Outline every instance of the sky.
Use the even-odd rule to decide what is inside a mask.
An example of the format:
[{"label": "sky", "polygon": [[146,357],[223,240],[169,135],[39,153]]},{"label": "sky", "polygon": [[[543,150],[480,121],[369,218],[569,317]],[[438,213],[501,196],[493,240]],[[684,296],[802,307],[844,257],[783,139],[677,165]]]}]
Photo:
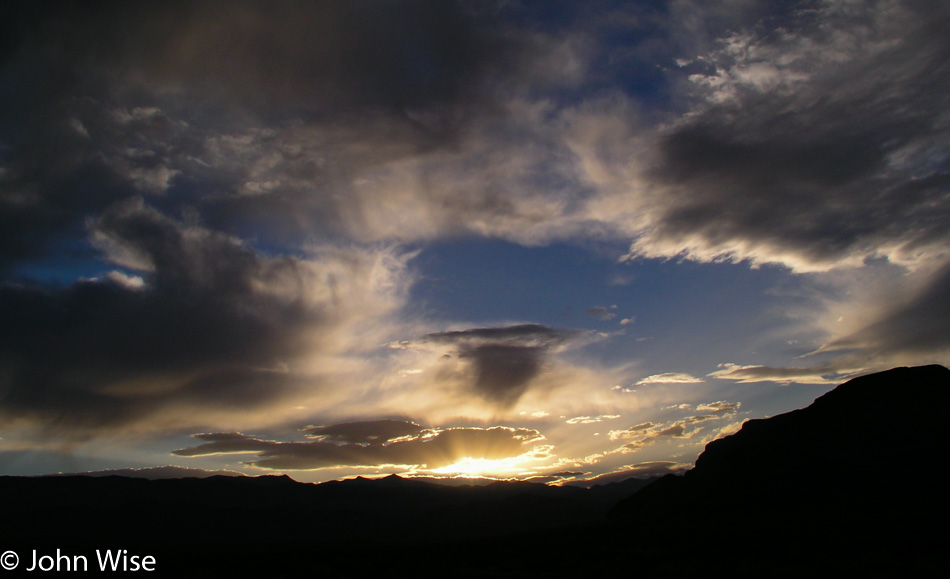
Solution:
[{"label": "sky", "polygon": [[24,475],[165,466],[291,476],[313,482],[363,475],[486,476],[584,485],[688,469],[707,442],[737,430],[743,421],[798,409],[853,375],[899,366],[950,361],[950,4],[919,1],[462,1],[234,2],[5,2],[0,19],[0,474]]}]

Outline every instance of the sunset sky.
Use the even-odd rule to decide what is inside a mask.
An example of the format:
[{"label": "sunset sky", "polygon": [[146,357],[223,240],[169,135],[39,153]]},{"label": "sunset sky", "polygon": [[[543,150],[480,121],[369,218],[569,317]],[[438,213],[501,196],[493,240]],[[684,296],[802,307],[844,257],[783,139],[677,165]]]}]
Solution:
[{"label": "sunset sky", "polygon": [[512,477],[554,482],[601,481],[687,468],[708,441],[738,429],[742,422],[799,408],[852,375],[896,366],[950,361],[950,3],[914,1],[464,1],[235,2],[6,2],[0,10],[0,474],[37,474],[170,465],[257,474],[286,473],[303,482],[382,474]]}]

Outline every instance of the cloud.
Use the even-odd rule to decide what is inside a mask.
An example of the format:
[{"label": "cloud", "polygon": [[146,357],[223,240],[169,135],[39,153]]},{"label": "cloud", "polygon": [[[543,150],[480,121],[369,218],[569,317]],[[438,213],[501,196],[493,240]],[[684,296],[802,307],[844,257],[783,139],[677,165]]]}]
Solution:
[{"label": "cloud", "polygon": [[[288,2],[277,7],[254,0],[240,0],[224,11],[212,1],[152,6],[140,11],[119,5],[106,5],[93,12],[59,2],[41,10],[30,8],[16,11],[18,33],[10,57],[13,65],[53,61],[59,73],[86,65],[86,74],[103,83],[110,79],[98,77],[114,70],[125,70],[142,84],[183,92],[186,98],[203,82],[214,96],[226,95],[257,107],[305,106],[318,110],[341,110],[395,104],[415,108],[475,99],[480,79],[489,72],[502,73],[519,68],[518,54],[531,48],[531,38],[519,38],[479,18],[486,15],[479,7],[433,6],[417,1],[394,3],[372,1],[350,6],[330,3]],[[70,89],[67,77],[58,81]]]},{"label": "cloud", "polygon": [[576,183],[564,183],[556,159],[569,160],[569,151],[549,138],[557,123],[537,123],[550,113],[544,105],[515,96],[527,89],[553,89],[576,81],[583,72],[582,45],[517,23],[517,6],[498,11],[490,5],[371,1],[357,5],[290,1],[277,7],[262,1],[240,0],[223,12],[215,2],[165,3],[138,10],[111,4],[90,12],[63,2],[11,10],[10,45],[1,64],[17,90],[3,95],[4,156],[0,166],[0,267],[56,250],[54,241],[73,238],[84,220],[132,193],[175,196],[164,199],[168,205],[192,204],[217,229],[241,236],[256,234],[287,242],[305,236],[345,236],[360,242],[426,239],[468,233],[537,239],[556,236],[564,209],[575,197]]},{"label": "cloud", "polygon": [[621,430],[611,430],[608,435],[610,440],[633,440],[621,447],[620,452],[634,452],[664,439],[690,439],[701,432],[703,423],[724,419],[735,415],[741,406],[740,402],[732,403],[721,401],[697,405],[696,410],[704,413],[661,424],[646,422]]},{"label": "cloud", "polygon": [[859,348],[871,351],[879,356],[912,355],[930,355],[950,349],[950,276],[950,265],[945,265],[928,278],[922,287],[903,299],[899,299],[865,326],[852,333],[830,341],[823,349],[828,350]]},{"label": "cloud", "polygon": [[941,253],[947,246],[946,168],[948,127],[945,115],[950,76],[939,73],[950,54],[950,42],[941,31],[950,21],[950,8],[932,10],[916,3],[883,1],[851,5],[829,3],[766,20],[719,39],[717,49],[703,55],[690,78],[695,106],[688,114],[659,133],[657,162],[648,172],[658,194],[646,205],[653,214],[649,229],[632,245],[632,255],[651,257],[685,256],[703,261],[725,258],[784,264],[798,271],[820,270],[843,265],[861,265],[865,259],[887,257],[891,262],[911,265]]},{"label": "cloud", "polygon": [[[290,2],[275,10],[265,2],[242,1],[223,14],[211,3],[154,6],[140,12],[113,5],[90,13],[65,4],[16,12],[16,43],[5,64],[20,88],[5,109],[13,127],[2,169],[7,211],[0,212],[3,255],[18,260],[129,193],[168,194],[195,205],[214,228],[239,236],[253,233],[285,242],[306,235],[340,236],[361,242],[414,241],[470,234],[533,244],[580,238],[633,239],[630,256],[781,263],[800,271],[821,270],[882,257],[910,266],[947,247],[945,204],[946,75],[936,74],[950,50],[942,31],[950,10],[883,1],[845,8],[831,2],[806,11],[783,6],[723,5],[677,2],[663,10],[615,5],[610,16],[573,12],[555,37],[528,6],[446,5],[433,9],[423,2],[366,2],[356,6]],[[624,90],[627,73],[608,67],[616,61],[638,67],[670,102],[686,104],[659,126],[648,125],[650,99]],[[630,45],[616,45],[618,29],[659,18],[669,19],[654,32],[639,24]],[[596,96],[563,98],[563,87],[596,88]],[[45,123],[34,139],[21,138],[38,117]],[[51,71],[47,82],[37,82],[30,70]],[[50,142],[63,154],[46,155]],[[655,63],[669,63],[662,75]]]},{"label": "cloud", "polygon": [[553,328],[537,324],[522,324],[513,326],[480,328],[433,333],[426,335],[424,340],[439,343],[460,344],[483,343],[487,342],[496,343],[514,343],[542,347],[556,346],[585,333],[584,331]]},{"label": "cloud", "polygon": [[395,420],[378,420],[374,421],[354,422],[322,426],[315,426],[307,427],[304,431],[307,437],[316,439],[345,444],[383,444],[394,439],[417,435],[424,430],[420,425],[410,422]]},{"label": "cloud", "polygon": [[732,403],[720,401],[709,403],[701,404],[696,407],[697,411],[702,412],[709,412],[712,414],[734,414],[742,404],[740,402]]},{"label": "cloud", "polygon": [[565,421],[568,424],[590,424],[604,422],[602,421],[616,419],[621,417],[621,415],[613,414],[608,415],[588,416],[579,416],[570,418]]},{"label": "cloud", "polygon": [[511,408],[528,389],[532,381],[543,372],[545,356],[568,342],[586,335],[586,332],[553,328],[534,324],[519,325],[493,328],[479,328],[427,334],[419,343],[447,344],[452,348],[447,356],[455,358],[463,364],[463,378],[479,396],[501,408]]},{"label": "cloud", "polygon": [[616,312],[610,311],[617,308],[617,306],[612,306],[608,307],[602,306],[596,306],[585,309],[586,316],[603,321],[609,321],[616,317]]},{"label": "cloud", "polygon": [[653,432],[657,427],[657,425],[651,422],[645,422],[640,424],[633,426],[623,430],[613,431],[610,432],[610,438],[613,440],[621,439],[630,436],[631,434],[643,432]]},{"label": "cloud", "polygon": [[[532,450],[524,445],[544,439],[538,431],[532,429],[499,427],[485,428],[418,429],[416,424],[404,422],[405,430],[416,429],[416,433],[385,443],[375,440],[367,444],[358,441],[339,439],[331,441],[320,439],[303,442],[283,442],[263,440],[238,433],[215,433],[194,435],[196,439],[203,441],[199,446],[172,451],[177,456],[202,456],[218,454],[254,454],[257,458],[248,463],[259,468],[270,469],[307,470],[342,466],[369,467],[387,465],[404,465],[433,469],[449,466],[463,459],[500,459],[518,456]],[[342,427],[342,431],[349,433],[361,430],[379,430],[382,422],[371,422]],[[385,425],[384,430],[392,432],[394,421]],[[339,431],[338,424],[327,429]]]},{"label": "cloud", "polygon": [[830,366],[824,366],[808,368],[778,368],[752,365],[744,366],[728,363],[718,365],[722,368],[707,375],[715,379],[733,380],[743,383],[768,382],[812,384],[836,384],[853,371],[842,371]]},{"label": "cloud", "polygon": [[684,373],[664,373],[662,374],[652,375],[642,379],[636,383],[636,386],[654,384],[678,384],[701,383],[704,381],[703,380]]},{"label": "cloud", "polygon": [[122,273],[60,287],[0,284],[0,342],[6,369],[0,378],[4,392],[0,412],[9,426],[23,421],[40,430],[70,430],[76,440],[101,430],[154,427],[188,424],[214,424],[221,415],[251,413],[264,420],[275,405],[318,392],[325,378],[309,369],[307,360],[366,345],[354,333],[369,319],[382,321],[404,302],[408,281],[405,255],[388,249],[315,249],[309,257],[265,256],[237,239],[199,225],[171,219],[138,199],[116,205],[88,224],[92,237],[110,262],[137,274]]}]

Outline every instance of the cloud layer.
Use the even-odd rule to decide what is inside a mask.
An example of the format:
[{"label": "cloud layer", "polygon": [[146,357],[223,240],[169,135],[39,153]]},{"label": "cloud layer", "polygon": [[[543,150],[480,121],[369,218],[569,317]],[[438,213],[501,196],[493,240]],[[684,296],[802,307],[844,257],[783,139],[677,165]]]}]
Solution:
[{"label": "cloud layer", "polygon": [[648,171],[662,195],[654,200],[651,232],[633,245],[634,254],[652,256],[688,255],[704,260],[723,255],[760,262],[776,261],[804,271],[885,256],[895,263],[910,263],[940,253],[947,245],[945,204],[948,125],[946,117],[949,44],[940,30],[946,26],[950,12],[911,3],[883,1],[857,5],[829,2],[798,10],[780,22],[760,25],[720,38],[718,48],[686,64],[696,104],[690,114],[659,133],[660,162]]},{"label": "cloud layer", "polygon": [[[256,467],[267,469],[316,469],[341,466],[368,467],[391,465],[425,468],[430,470],[449,466],[463,459],[501,459],[517,456],[531,450],[524,445],[543,439],[535,429],[494,427],[486,429],[474,428],[457,428],[441,430],[421,429],[413,423],[371,422],[329,426],[318,429],[309,429],[311,436],[328,431],[361,432],[360,441],[341,439],[327,440],[321,437],[307,442],[280,442],[263,440],[238,433],[216,433],[194,435],[203,444],[173,451],[175,455],[190,457],[227,453],[254,454],[257,458],[249,463]],[[393,436],[395,426],[402,426],[408,434]]]}]

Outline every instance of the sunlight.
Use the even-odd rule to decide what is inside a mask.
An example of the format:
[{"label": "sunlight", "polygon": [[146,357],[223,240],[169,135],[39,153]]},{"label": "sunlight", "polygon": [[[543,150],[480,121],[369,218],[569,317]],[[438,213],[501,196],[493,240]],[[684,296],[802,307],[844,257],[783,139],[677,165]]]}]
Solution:
[{"label": "sunlight", "polygon": [[462,477],[501,476],[511,476],[520,473],[524,468],[524,458],[520,456],[498,459],[472,458],[464,458],[452,464],[431,471],[443,475],[452,475]]}]

